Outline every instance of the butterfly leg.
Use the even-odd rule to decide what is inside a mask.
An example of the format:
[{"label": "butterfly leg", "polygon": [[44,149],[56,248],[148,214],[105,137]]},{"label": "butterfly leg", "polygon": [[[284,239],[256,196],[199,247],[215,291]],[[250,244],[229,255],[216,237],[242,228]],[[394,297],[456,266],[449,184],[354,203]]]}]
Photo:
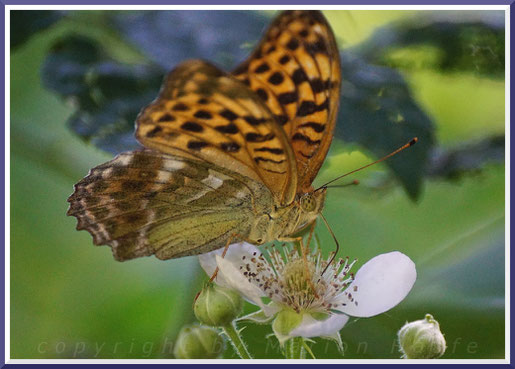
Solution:
[{"label": "butterfly leg", "polygon": [[[224,258],[231,244],[235,239],[239,239],[247,242],[253,244],[256,242],[248,239],[248,238],[237,233],[234,233],[229,237],[227,242],[222,253],[221,257]],[[216,277],[218,273],[219,269],[217,266],[216,268],[209,280],[209,282],[213,282]]]}]

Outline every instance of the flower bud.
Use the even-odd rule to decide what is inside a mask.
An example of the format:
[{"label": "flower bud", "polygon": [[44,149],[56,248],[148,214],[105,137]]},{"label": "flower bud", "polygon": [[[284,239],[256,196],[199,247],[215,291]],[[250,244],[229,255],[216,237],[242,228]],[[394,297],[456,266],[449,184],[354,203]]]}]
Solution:
[{"label": "flower bud", "polygon": [[207,284],[200,293],[194,305],[194,313],[198,320],[203,324],[215,327],[222,327],[232,322],[242,312],[243,301],[241,297],[236,291],[214,284]]},{"label": "flower bud", "polygon": [[277,315],[272,325],[273,330],[275,335],[281,344],[282,345],[286,340],[290,338],[289,334],[296,328],[300,325],[303,319],[303,316],[292,310],[281,310]]},{"label": "flower bud", "polygon": [[439,324],[430,314],[426,314],[425,319],[419,320],[413,322],[407,323],[399,330],[398,335],[400,350],[403,354],[403,358],[412,359],[431,359],[438,358],[443,355],[446,349],[446,342],[444,337],[440,330]]},{"label": "flower bud", "polygon": [[174,349],[174,356],[178,359],[212,359],[220,357],[224,350],[224,340],[214,328],[196,325],[189,325],[182,328],[178,336]]}]

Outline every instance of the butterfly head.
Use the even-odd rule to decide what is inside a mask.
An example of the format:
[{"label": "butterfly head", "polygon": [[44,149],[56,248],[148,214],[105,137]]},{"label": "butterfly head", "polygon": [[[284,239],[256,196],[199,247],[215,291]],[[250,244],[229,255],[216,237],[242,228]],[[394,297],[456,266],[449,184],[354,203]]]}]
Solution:
[{"label": "butterfly head", "polygon": [[301,210],[305,213],[312,214],[316,215],[321,212],[324,202],[326,194],[326,189],[324,188],[317,191],[313,191],[306,193],[301,196],[299,201]]}]

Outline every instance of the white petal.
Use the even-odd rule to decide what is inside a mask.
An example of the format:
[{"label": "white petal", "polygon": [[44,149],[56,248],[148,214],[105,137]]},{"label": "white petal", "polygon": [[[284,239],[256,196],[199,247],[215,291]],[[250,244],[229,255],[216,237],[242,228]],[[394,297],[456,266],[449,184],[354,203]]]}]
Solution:
[{"label": "white petal", "polygon": [[335,302],[340,303],[345,303],[345,306],[336,305],[335,309],[351,316],[362,317],[368,317],[376,315],[386,311],[392,308],[402,301],[408,294],[415,282],[416,278],[416,270],[414,262],[407,256],[397,251],[379,255],[370,260],[358,270],[354,280],[346,290],[348,295],[341,294]]},{"label": "white petal", "polygon": [[[243,265],[242,258],[244,255],[248,261],[253,256],[255,252],[258,257],[262,254],[259,249],[251,244],[242,241],[241,243],[231,244],[224,258],[234,264],[239,270],[239,266]],[[216,255],[221,256],[224,248],[221,248],[205,254],[199,255],[199,261],[201,266],[208,276],[212,276],[217,266],[216,259]],[[220,285],[226,287],[230,287],[222,274],[218,273],[215,282]]]},{"label": "white petal", "polygon": [[270,322],[273,318],[275,316],[265,314],[261,309],[257,311],[249,314],[242,317],[237,318],[236,322],[246,321],[250,321],[257,324],[266,324]]},{"label": "white petal", "polygon": [[324,320],[316,320],[309,314],[304,314],[301,324],[290,332],[289,336],[294,337],[299,336],[307,338],[312,337],[331,337],[340,331],[347,322],[349,318],[347,315],[341,314],[333,314]]},{"label": "white petal", "polygon": [[261,297],[265,296],[264,292],[256,285],[249,282],[247,278],[241,273],[240,269],[227,259],[220,256],[216,255],[216,260],[221,274],[229,287],[236,290],[246,299],[250,302],[260,307],[267,316],[275,314],[278,308],[267,306],[262,302]]}]

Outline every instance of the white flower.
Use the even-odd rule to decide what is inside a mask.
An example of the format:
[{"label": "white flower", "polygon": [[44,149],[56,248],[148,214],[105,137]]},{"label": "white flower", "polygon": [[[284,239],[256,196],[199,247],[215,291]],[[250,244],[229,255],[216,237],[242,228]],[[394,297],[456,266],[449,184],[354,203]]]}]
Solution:
[{"label": "white flower", "polygon": [[[292,337],[322,337],[334,339],[341,345],[339,333],[350,317],[370,317],[391,309],[403,300],[411,289],[416,279],[416,270],[413,261],[405,255],[396,251],[376,256],[363,265],[354,276],[349,272],[355,261],[349,263],[349,258],[336,260],[328,266],[328,260],[323,259],[319,251],[308,253],[306,263],[299,252],[284,247],[282,253],[275,247],[263,255],[257,247],[245,242],[231,245],[225,257],[221,257],[222,249],[199,256],[201,266],[209,276],[219,267],[216,284],[235,289],[248,301],[260,307],[261,310],[246,317],[258,322],[268,322],[275,318],[272,326],[275,334],[281,343]],[[268,297],[271,301],[265,302]]]}]

